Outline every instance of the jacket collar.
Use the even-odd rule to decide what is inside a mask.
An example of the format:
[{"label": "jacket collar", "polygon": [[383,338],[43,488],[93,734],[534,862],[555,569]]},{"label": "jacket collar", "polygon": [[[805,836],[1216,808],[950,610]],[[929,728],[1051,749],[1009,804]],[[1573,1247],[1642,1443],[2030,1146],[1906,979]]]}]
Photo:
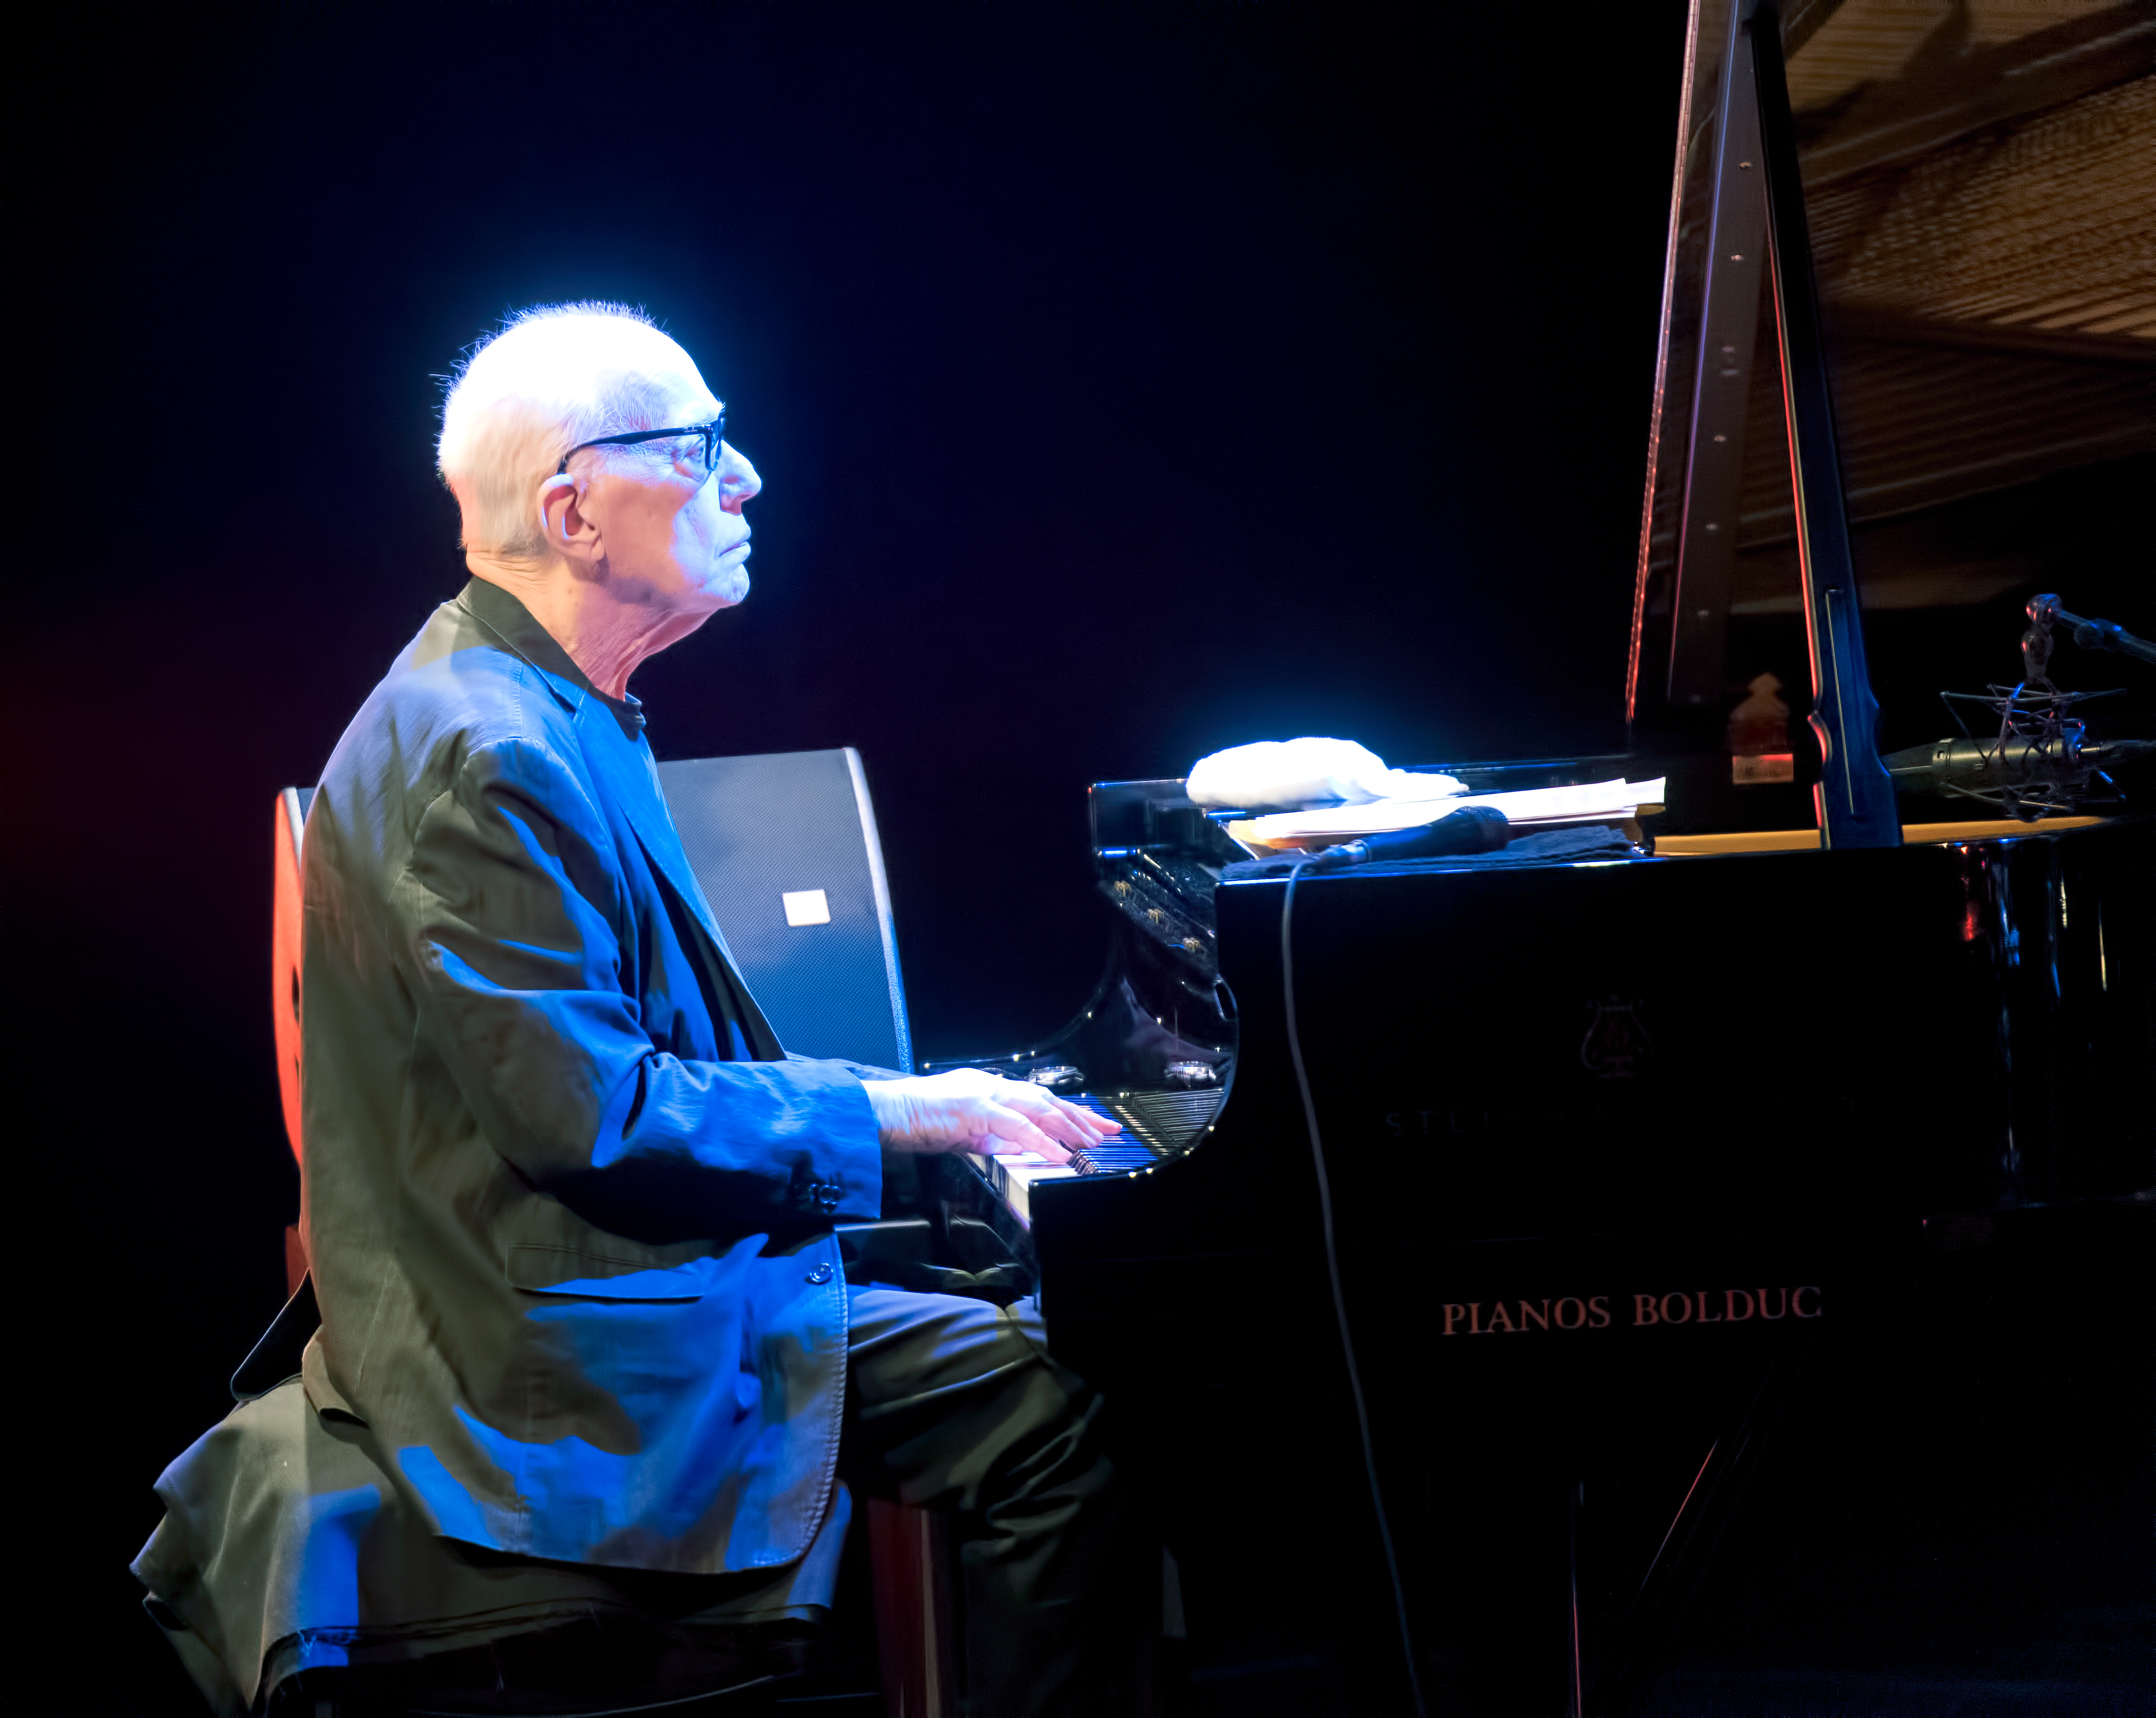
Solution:
[{"label": "jacket collar", "polygon": [[587,700],[594,701],[612,714],[626,737],[633,741],[645,726],[640,701],[632,697],[617,700],[599,691],[562,646],[513,593],[485,579],[473,576],[454,601],[512,652],[544,675],[555,695],[570,710],[579,712]]},{"label": "jacket collar", "polygon": [[[650,862],[661,874],[721,952],[730,970],[737,970],[721,930],[681,845],[646,746],[638,743],[645,722],[639,700],[616,700],[598,691],[565,650],[511,592],[475,576],[454,600],[490,633],[543,676],[555,695],[581,724],[587,705],[601,706],[613,717],[625,746],[620,756],[602,743],[606,762],[591,759],[614,785],[615,797]],[[751,1001],[747,1011],[754,1016],[749,1029],[752,1044],[768,1040],[775,1054],[777,1040]],[[585,742],[588,759],[591,757],[593,736]]]}]

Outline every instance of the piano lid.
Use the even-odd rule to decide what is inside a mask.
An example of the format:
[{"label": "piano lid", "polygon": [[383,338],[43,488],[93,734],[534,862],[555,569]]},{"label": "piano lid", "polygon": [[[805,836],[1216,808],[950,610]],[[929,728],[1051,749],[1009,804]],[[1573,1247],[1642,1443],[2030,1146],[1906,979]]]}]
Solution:
[{"label": "piano lid", "polygon": [[[2147,238],[2156,158],[2156,7],[2137,0],[1786,0],[1784,39],[1852,523],[1869,536],[1858,557],[1867,611],[1988,603],[2038,577],[2026,548],[1941,528],[1955,508],[1999,507],[2080,471],[2098,484],[2116,462],[2156,451],[2156,274]],[[1750,95],[1749,42],[1738,25],[1754,0],[1693,0],[1665,279],[1660,350],[1627,682],[1627,718],[1725,715],[1757,664],[1728,659],[1731,619],[1799,613],[1788,445],[1769,295],[1763,300],[1765,208],[1758,167],[1757,110]]]}]

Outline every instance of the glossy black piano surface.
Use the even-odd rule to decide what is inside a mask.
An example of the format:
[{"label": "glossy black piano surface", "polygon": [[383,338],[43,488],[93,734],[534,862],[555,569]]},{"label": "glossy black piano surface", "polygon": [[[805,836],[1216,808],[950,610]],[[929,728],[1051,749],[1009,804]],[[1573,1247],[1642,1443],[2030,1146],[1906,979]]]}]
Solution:
[{"label": "glossy black piano surface", "polygon": [[[1728,1634],[1699,1623],[1727,1584],[1796,1567],[1761,1526],[1826,1478],[1882,1532],[1876,1485],[1900,1498],[2000,1457],[1971,1426],[1931,1426],[1955,1394],[1919,1386],[1951,1356],[1988,1400],[2036,1383],[2035,1365],[2147,1336],[2130,1313],[2156,1178],[2156,822],[2123,820],[1856,852],[1775,852],[1503,869],[1440,860],[1305,874],[1293,910],[1300,1034],[1329,1170],[1346,1298],[1430,1695],[1439,1710],[1563,1711],[1575,1613],[1589,1710],[1623,1710]],[[1181,1571],[1199,1711],[1404,1710],[1406,1697],[1327,1282],[1310,1146],[1286,1038],[1279,942],[1286,879],[1229,870],[1241,854],[1167,782],[1096,787],[1096,857],[1112,954],[1096,995],[1063,1035],[981,1063],[1101,1102],[1137,1135],[1089,1172],[1051,1174],[1012,1201],[953,1166],[944,1211],[993,1222],[1041,1295],[1060,1355],[1109,1390]],[[1914,1473],[1867,1460],[1916,1423],[1937,1433]],[[1863,1573],[1829,1559],[1811,1576],[1840,1591]],[[2017,1365],[2015,1321],[2046,1308],[2036,1331]],[[1892,1544],[1836,1553],[1873,1570]]]}]

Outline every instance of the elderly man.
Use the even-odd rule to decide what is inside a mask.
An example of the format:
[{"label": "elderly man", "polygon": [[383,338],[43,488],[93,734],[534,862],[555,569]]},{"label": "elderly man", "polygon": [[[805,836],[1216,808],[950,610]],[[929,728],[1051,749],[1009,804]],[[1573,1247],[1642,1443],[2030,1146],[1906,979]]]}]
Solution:
[{"label": "elderly man", "polygon": [[925,1078],[787,1056],[732,965],[661,797],[630,676],[639,664],[746,596],[755,470],[723,438],[723,411],[685,351],[637,314],[594,304],[527,312],[474,354],[446,400],[439,464],[461,508],[471,582],[430,618],[361,709],[327,764],[305,839],[304,1232],[321,1317],[294,1379],[239,1408],[164,1476],[167,1520],[136,1564],[158,1614],[212,1698],[241,1710],[308,1667],[414,1650],[414,1632],[485,1641],[505,1626],[487,1604],[638,1606],[738,1624],[804,1617],[827,1603],[847,1494],[835,1476],[965,1516],[969,1703],[981,1713],[1115,1710],[1113,1693],[1083,1685],[1086,1654],[1105,1661],[1101,1577],[1116,1535],[1113,1469],[1099,1448],[1096,1400],[1048,1356],[1034,1310],[846,1282],[833,1224],[879,1217],[884,1156],[1012,1146],[1058,1162],[1114,1126],[1029,1086],[972,1072]]}]

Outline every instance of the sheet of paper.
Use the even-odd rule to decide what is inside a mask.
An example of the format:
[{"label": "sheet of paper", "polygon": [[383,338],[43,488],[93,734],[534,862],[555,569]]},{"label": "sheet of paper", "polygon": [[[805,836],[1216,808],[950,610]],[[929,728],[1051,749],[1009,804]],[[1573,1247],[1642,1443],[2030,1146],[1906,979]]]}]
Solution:
[{"label": "sheet of paper", "polygon": [[1635,783],[1620,778],[1607,782],[1465,797],[1460,803],[1489,805],[1502,810],[1515,823],[1635,815],[1640,807],[1663,803],[1666,777]]},{"label": "sheet of paper", "polygon": [[1466,805],[1488,805],[1502,811],[1516,826],[1634,818],[1642,807],[1661,805],[1666,791],[1666,777],[1635,783],[1620,778],[1602,782],[1543,789],[1466,795],[1442,802],[1388,802],[1317,808],[1236,821],[1228,827],[1231,836],[1252,846],[1299,845],[1321,838],[1346,839],[1358,836],[1425,826]]}]

